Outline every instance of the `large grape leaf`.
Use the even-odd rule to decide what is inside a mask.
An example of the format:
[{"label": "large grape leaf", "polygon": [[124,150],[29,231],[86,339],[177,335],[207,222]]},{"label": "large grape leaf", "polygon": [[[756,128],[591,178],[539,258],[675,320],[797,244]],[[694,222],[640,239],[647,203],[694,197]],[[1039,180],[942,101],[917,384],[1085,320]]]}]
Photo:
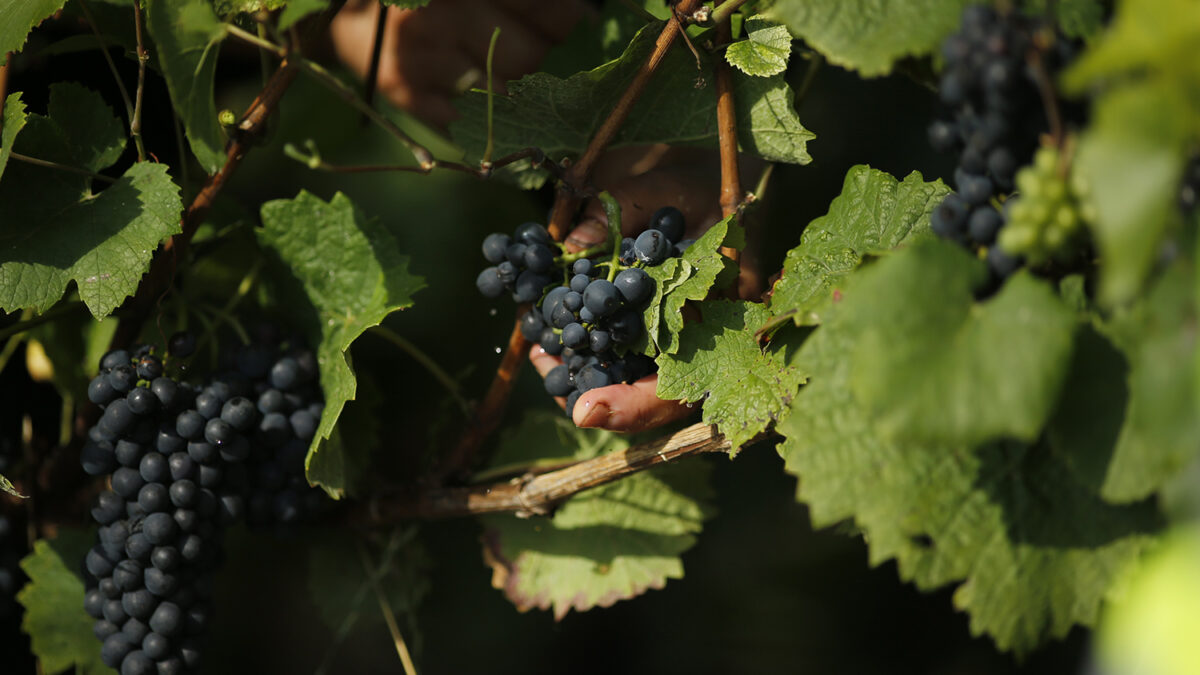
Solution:
[{"label": "large grape leaf", "polygon": [[760,16],[755,16],[747,20],[744,25],[747,38],[727,46],[725,57],[729,63],[748,75],[763,77],[779,74],[786,70],[791,51],[791,37],[786,27]]},{"label": "large grape leaf", "polygon": [[0,179],[2,177],[11,153],[16,136],[25,125],[28,117],[24,104],[20,97],[20,92],[16,92],[9,95],[4,103],[2,125],[0,129]]},{"label": "large grape leaf", "polygon": [[769,8],[768,15],[783,22],[793,34],[803,39],[832,63],[855,70],[868,77],[888,74],[897,60],[909,56],[918,56],[934,50],[944,38],[958,28],[962,8],[973,0],[778,0]]},{"label": "large grape leaf", "polygon": [[[563,79],[539,72],[508,84],[509,95],[494,97],[495,156],[500,156],[529,147],[539,147],[555,159],[581,152],[652,49],[663,24],[656,22],[643,27],[619,59]],[[662,61],[653,80],[635,104],[612,145],[616,146],[658,143],[715,145],[717,135],[714,86],[709,58],[702,53],[700,70],[692,53],[683,44],[675,44]],[[770,77],[753,77],[734,72],[734,94],[737,110],[739,142],[743,151],[774,161],[802,164],[812,161],[805,144],[815,136],[801,125],[792,105],[793,93],[781,74]],[[466,150],[468,161],[479,161],[487,142],[487,95],[475,90],[456,100],[462,118],[450,125],[453,139]]]},{"label": "large grape leaf", "polygon": [[192,151],[206,172],[215,173],[224,162],[226,137],[218,119],[214,99],[214,86],[219,44],[226,32],[208,0],[146,0],[147,27],[156,44],[157,53],[173,104],[181,120]]},{"label": "large grape leaf", "polygon": [[71,82],[51,84],[51,94],[48,109],[49,117],[57,122],[72,157],[78,165],[92,171],[99,171],[113,164],[119,159],[127,144],[126,128],[99,94],[79,84]]},{"label": "large grape leaf", "polygon": [[326,444],[346,402],[355,398],[356,382],[348,351],[352,342],[368,328],[379,324],[389,313],[411,306],[413,293],[424,287],[423,279],[408,272],[409,258],[401,254],[393,236],[380,223],[366,217],[340,192],[328,203],[303,190],[295,199],[268,201],[261,209],[263,228],[257,232],[260,244],[275,253],[302,287],[314,313],[306,330],[317,351],[326,406],[306,460],[308,479],[338,499],[346,487],[346,461],[341,445]]},{"label": "large grape leaf", "polygon": [[659,372],[657,393],[660,398],[674,400],[703,401],[703,420],[715,424],[730,442],[733,455],[746,442],[784,415],[792,398],[805,379],[804,372],[787,362],[785,351],[774,346],[764,350],[758,343],[755,334],[771,315],[763,305],[742,301],[715,300],[701,303],[702,321],[685,327],[681,335],[678,353],[658,356]]},{"label": "large grape leaf", "polygon": [[[704,520],[713,515],[707,483],[708,465],[692,461],[666,466],[577,494],[558,508],[552,517],[523,519],[510,515],[490,515],[483,518],[485,555],[493,569],[493,583],[520,609],[551,609],[559,620],[571,610],[582,611],[598,606],[605,607],[664,586],[667,580],[684,576],[680,554],[692,546]],[[495,463],[500,464],[563,456],[581,459],[629,447],[627,439],[611,432],[579,429],[560,415],[539,412],[528,416],[517,431],[504,437]]]},{"label": "large grape leaf", "polygon": [[0,0],[0,66],[7,65],[8,53],[21,51],[30,32],[36,26],[62,8],[67,0]]},{"label": "large grape leaf", "polygon": [[941,180],[926,183],[919,172],[912,172],[900,182],[889,174],[864,165],[856,165],[847,172],[841,194],[832,201],[828,213],[812,221],[805,229],[799,245],[788,252],[781,277],[773,289],[770,306],[775,315],[790,315],[798,326],[820,324],[821,316],[838,294],[842,279],[859,266],[864,257],[893,249],[909,238],[929,231],[930,214],[950,190]]},{"label": "large grape leaf", "polygon": [[952,244],[939,240],[929,240],[913,245],[864,270],[853,294],[845,295],[845,310],[860,334],[855,352],[845,355],[853,363],[851,383],[858,399],[873,415],[880,434],[931,442],[974,444],[1005,436],[1031,441],[1037,437],[1054,408],[1069,365],[1076,317],[1048,285],[1024,273],[1011,277],[997,294],[982,302],[973,301],[973,288],[983,280],[984,270],[978,259]]},{"label": "large grape leaf", "polygon": [[1102,496],[1113,501],[1129,501],[1150,496],[1200,454],[1200,399],[1194,387],[1198,347],[1196,327],[1198,319],[1193,274],[1189,265],[1177,264],[1169,268],[1144,299],[1125,315],[1115,319],[1110,331],[1129,359],[1129,401],[1124,424],[1103,487]]},{"label": "large grape leaf", "polygon": [[1051,9],[1058,26],[1068,37],[1089,39],[1098,34],[1105,24],[1104,14],[1105,8],[1101,0],[1024,0],[1022,4],[1025,11],[1030,14],[1042,14]]},{"label": "large grape leaf", "polygon": [[[43,312],[60,299],[69,283],[75,281],[81,298],[96,318],[104,318],[135,292],[161,240],[180,231],[179,220],[182,208],[178,187],[172,182],[165,165],[145,162],[132,165],[118,181],[96,196],[79,191],[71,198],[72,189],[82,189],[82,181],[57,175],[65,172],[30,166],[13,167],[0,187],[0,211],[25,227],[0,230],[0,308],[10,312],[29,307]],[[58,201],[50,197],[67,197],[70,201]]]},{"label": "large grape leaf", "polygon": [[32,650],[46,673],[55,673],[74,667],[85,673],[113,673],[100,660],[100,642],[94,637],[92,629],[93,621],[83,610],[85,587],[76,572],[92,542],[91,534],[63,528],[54,540],[37,540],[32,551],[20,564],[30,581],[16,596],[25,609],[21,627],[30,637]]},{"label": "large grape leaf", "polygon": [[723,247],[741,249],[745,246],[744,230],[734,214],[718,222],[691,245],[677,261],[668,260],[659,266],[645,268],[656,285],[656,292],[643,314],[648,338],[644,353],[653,356],[659,353],[675,353],[679,347],[678,335],[684,326],[683,307],[689,301],[703,300],[713,288],[724,288],[736,280],[736,266],[720,252]]},{"label": "large grape leaf", "polygon": [[[1106,502],[1071,469],[1090,460],[1080,455],[1108,452],[1116,433],[1103,444],[1062,446],[1052,441],[1031,446],[1007,440],[976,447],[891,441],[883,438],[851,385],[858,339],[857,322],[844,320],[840,305],[803,345],[796,360],[812,377],[792,402],[792,412],[775,428],[788,438],[779,448],[789,472],[799,476],[798,499],[808,503],[815,526],[829,526],[851,518],[864,534],[872,566],[896,558],[901,577],[926,590],[961,581],[953,602],[968,613],[973,634],[988,633],[1000,648],[1026,654],[1047,639],[1064,637],[1074,624],[1093,625],[1100,605],[1126,570],[1152,542],[1160,518],[1150,502],[1118,507]],[[1087,415],[1112,414],[1109,410],[1088,410]],[[847,294],[858,292],[853,282]]]}]

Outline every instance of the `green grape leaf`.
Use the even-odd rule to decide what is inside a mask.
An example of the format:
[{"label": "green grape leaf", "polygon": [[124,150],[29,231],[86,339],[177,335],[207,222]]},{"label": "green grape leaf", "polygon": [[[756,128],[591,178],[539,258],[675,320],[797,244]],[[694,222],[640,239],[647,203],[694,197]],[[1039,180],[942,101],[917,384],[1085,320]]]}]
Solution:
[{"label": "green grape leaf", "polygon": [[757,343],[756,332],[771,315],[763,305],[741,301],[716,300],[699,303],[703,321],[687,326],[680,335],[678,353],[671,355],[660,355],[657,394],[660,398],[693,402],[703,400],[703,421],[716,425],[731,443],[731,455],[735,454],[742,445],[786,413],[787,405],[805,379],[804,373],[786,360],[784,351],[773,347],[765,350]]},{"label": "green grape leaf", "polygon": [[[135,291],[160,241],[180,231],[181,200],[178,187],[172,182],[165,165],[145,162],[132,165],[119,180],[97,195],[81,194],[67,203],[38,203],[30,207],[42,210],[22,219],[30,229],[0,233],[0,307],[8,312],[30,307],[42,313],[61,298],[69,282],[75,281],[82,300],[97,319],[107,316]],[[15,171],[0,186],[0,209],[27,200],[28,194],[46,195],[34,185],[51,186],[62,179],[58,170],[22,166],[21,181]]]},{"label": "green grape leaf", "polygon": [[248,13],[253,13],[261,11],[273,11],[289,5],[297,0],[251,0],[214,0],[212,4],[215,12],[222,17],[228,17],[233,14]]},{"label": "green grape leaf", "polygon": [[214,99],[214,88],[219,42],[225,37],[225,30],[208,0],[146,0],[147,27],[156,44],[157,53],[173,104],[183,125],[189,145],[203,169],[210,174],[214,173],[224,164],[226,136],[218,120]]},{"label": "green grape leaf", "polygon": [[126,128],[99,94],[72,81],[52,84],[48,109],[49,117],[58,122],[71,156],[76,164],[91,171],[99,171],[115,163],[123,152],[127,142]]},{"label": "green grape leaf", "polygon": [[1195,329],[1198,319],[1193,273],[1189,265],[1177,264],[1167,269],[1145,297],[1126,314],[1114,320],[1109,331],[1129,359],[1129,401],[1124,423],[1101,494],[1110,501],[1131,501],[1151,495],[1194,460],[1200,452],[1200,416],[1196,415],[1200,398],[1194,386],[1198,344]]},{"label": "green grape leaf", "polygon": [[[679,264],[683,272],[679,277],[666,280],[658,278],[655,268],[646,268],[656,282],[665,283],[662,290],[661,314],[662,318],[657,339],[658,351],[669,354],[675,353],[679,347],[678,333],[684,328],[683,308],[686,302],[703,300],[713,288],[725,288],[736,280],[736,266],[719,251],[723,247],[741,249],[745,246],[744,230],[733,215],[714,225],[690,246],[684,253]],[[655,352],[647,351],[652,357]]]},{"label": "green grape leaf", "polygon": [[290,0],[279,17],[278,30],[284,31],[305,17],[315,13],[323,11],[328,8],[331,0]]},{"label": "green grape leaf", "polygon": [[971,445],[1002,437],[1033,441],[1054,409],[1069,362],[1077,318],[1048,285],[1027,274],[1014,275],[992,298],[975,303],[972,290],[983,281],[984,270],[979,260],[952,243],[929,240],[907,248],[864,270],[854,293],[845,297],[846,311],[861,333],[856,351],[845,356],[853,363],[851,385],[864,407],[876,415],[877,428],[882,435],[922,441]]},{"label": "green grape leaf", "polygon": [[28,117],[25,106],[20,97],[20,92],[16,92],[9,95],[4,104],[2,126],[0,126],[0,179],[2,177],[11,153],[17,135],[25,125]]},{"label": "green grape leaf", "polygon": [[[580,154],[632,77],[651,52],[663,24],[656,22],[643,27],[619,59],[564,79],[538,72],[508,84],[509,96],[497,96],[494,101],[495,157],[538,146],[554,159]],[[635,103],[612,146],[660,143],[714,146],[717,138],[716,103],[707,55],[701,54],[701,69],[687,47],[679,43],[669,51],[654,75],[654,82]],[[741,150],[772,161],[805,164],[811,161],[805,144],[815,136],[801,125],[792,105],[793,94],[781,74],[770,77],[752,77],[734,72],[734,93]],[[465,149],[467,162],[478,162],[487,144],[487,93],[473,90],[455,101],[462,116],[450,126],[453,140]]]},{"label": "green grape leaf", "polygon": [[1182,91],[1165,85],[1141,84],[1122,88],[1109,93],[1096,103],[1093,124],[1081,137],[1073,168],[1087,184],[1088,197],[1095,208],[1096,220],[1091,226],[1101,253],[1100,297],[1109,304],[1126,302],[1136,294],[1157,259],[1169,230],[1180,225],[1177,204],[1179,181],[1186,158],[1187,139],[1194,133],[1187,128],[1195,123]]},{"label": "green grape leaf", "polygon": [[653,356],[662,351],[660,331],[663,319],[663,299],[666,294],[688,279],[693,271],[690,264],[682,258],[670,258],[659,265],[644,269],[654,282],[655,291],[643,313],[643,320],[645,328],[645,343],[640,350],[635,344],[635,351]]},{"label": "green grape leaf", "polygon": [[0,0],[0,66],[6,66],[9,52],[21,52],[29,33],[33,28],[62,8],[67,0]]},{"label": "green grape leaf", "polygon": [[925,182],[919,172],[912,172],[901,182],[887,173],[864,165],[857,165],[848,171],[840,195],[833,200],[826,214],[812,221],[805,229],[799,245],[788,252],[781,277],[774,287],[770,302],[771,311],[777,315],[791,315],[796,325],[817,325],[823,314],[840,294],[841,281],[859,266],[864,258],[891,250],[912,237],[928,232],[931,212],[951,190],[940,180]]},{"label": "green grape leaf", "polygon": [[415,9],[426,6],[433,0],[380,0],[383,5],[398,7],[402,9]]},{"label": "green grape leaf", "polygon": [[[376,590],[364,567],[364,561],[358,549],[360,541],[346,532],[322,529],[305,535],[308,563],[308,593],[328,626],[336,630],[346,622],[359,620],[367,624],[383,622],[383,615],[376,609]],[[371,563],[391,609],[398,614],[413,613],[430,590],[427,574],[430,564],[429,556],[416,538],[416,527],[393,531],[386,539],[382,551],[370,551]]]},{"label": "green grape leaf", "polygon": [[266,202],[261,209],[263,228],[257,232],[259,243],[275,253],[301,286],[314,312],[305,331],[316,348],[326,406],[305,463],[309,481],[324,488],[332,497],[341,498],[346,486],[346,457],[332,444],[327,444],[346,402],[355,399],[356,381],[348,350],[355,339],[370,327],[379,324],[389,313],[411,306],[413,293],[425,286],[422,278],[409,273],[409,258],[401,254],[391,233],[379,223],[366,217],[340,192],[328,203],[303,190],[295,199]]},{"label": "green grape leaf", "polygon": [[1116,75],[1136,75],[1139,79],[1188,80],[1195,86],[1200,74],[1194,59],[1195,46],[1200,40],[1200,5],[1190,0],[1126,0],[1119,3],[1109,29],[1093,44],[1063,76],[1063,84],[1069,93],[1083,93],[1090,85],[1110,80]]},{"label": "green grape leaf", "polygon": [[942,40],[959,26],[961,11],[972,0],[777,0],[769,9],[768,16],[784,23],[794,35],[804,40],[833,64],[858,71],[864,76],[869,77],[889,74],[896,61],[905,57],[922,55],[935,50]]},{"label": "green grape leaf", "polygon": [[[613,483],[579,493],[560,506],[550,518],[526,518],[497,514],[483,517],[485,558],[493,568],[493,583],[519,609],[551,609],[558,620],[569,612],[607,606],[664,586],[668,579],[683,578],[681,554],[693,545],[704,521],[714,514],[707,502],[713,495],[707,485],[708,465],[698,462],[683,462],[632,475]],[[627,439],[611,432],[578,429],[560,415],[547,413],[528,415],[518,431],[503,438],[496,464],[532,459],[531,455],[584,458],[629,447]],[[527,443],[530,438],[544,440],[539,446]]]},{"label": "green grape leaf", "polygon": [[1090,39],[1099,33],[1104,26],[1104,5],[1098,0],[1024,0],[1023,4],[1025,12],[1034,15],[1046,13],[1048,4],[1052,6],[1054,17],[1065,35],[1073,38]]},{"label": "green grape leaf", "polygon": [[785,26],[759,16],[748,18],[745,23],[746,39],[730,44],[724,56],[729,63],[748,75],[760,77],[775,75],[785,71],[790,56],[792,39]]},{"label": "green grape leaf", "polygon": [[[851,518],[865,536],[872,566],[896,558],[901,577],[926,590],[961,582],[954,596],[955,606],[969,613],[972,633],[990,635],[999,648],[1025,654],[1048,639],[1064,637],[1074,624],[1093,625],[1102,602],[1151,542],[1161,520],[1151,502],[1117,507],[1104,501],[1072,471],[1080,453],[1098,452],[1104,448],[1061,447],[1050,441],[1031,446],[1008,440],[975,448],[890,441],[880,436],[871,415],[857,398],[851,383],[859,331],[855,321],[846,321],[840,307],[801,347],[796,362],[811,373],[811,380],[792,401],[790,414],[775,428],[788,438],[779,448],[789,473],[799,476],[798,499],[807,503],[815,526],[825,527]],[[847,292],[857,293],[857,282]]]},{"label": "green grape leaf", "polygon": [[27,498],[27,496],[20,493],[9,479],[2,474],[0,474],[0,490],[15,497],[23,499]]},{"label": "green grape leaf", "polygon": [[113,673],[100,662],[100,642],[95,638],[92,628],[94,621],[83,610],[85,585],[76,573],[93,537],[84,531],[62,529],[54,540],[39,540],[34,543],[33,551],[21,561],[21,566],[30,581],[16,596],[25,609],[21,629],[30,636],[32,650],[46,673],[57,673],[73,667],[84,673]]}]

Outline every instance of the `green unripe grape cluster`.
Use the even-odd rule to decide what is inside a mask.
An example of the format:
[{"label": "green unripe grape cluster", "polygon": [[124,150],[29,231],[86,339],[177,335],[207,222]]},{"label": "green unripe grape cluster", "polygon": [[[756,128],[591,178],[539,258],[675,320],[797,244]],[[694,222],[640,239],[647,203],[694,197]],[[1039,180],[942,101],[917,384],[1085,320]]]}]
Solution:
[{"label": "green unripe grape cluster", "polygon": [[1018,171],[1015,178],[1016,192],[1005,205],[1006,224],[999,234],[998,243],[1004,251],[1014,256],[1022,256],[1033,266],[1053,260],[1067,261],[1077,254],[1084,240],[1085,223],[1093,220],[1088,197],[1089,189],[1082,177],[1061,165],[1060,149],[1053,147],[1042,147],[1037,152],[1032,163]]}]

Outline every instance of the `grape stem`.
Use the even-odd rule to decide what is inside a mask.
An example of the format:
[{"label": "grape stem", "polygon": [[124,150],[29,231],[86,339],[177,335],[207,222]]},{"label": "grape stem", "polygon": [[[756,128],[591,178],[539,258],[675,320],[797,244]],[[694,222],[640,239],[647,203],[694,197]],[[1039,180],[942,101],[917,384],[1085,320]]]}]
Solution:
[{"label": "grape stem", "polygon": [[621,219],[621,211],[619,203],[609,192],[605,191],[598,195],[606,214],[609,238],[609,243],[612,247],[612,254],[607,275],[607,281],[612,282],[616,275],[620,265],[620,245],[622,240]]}]

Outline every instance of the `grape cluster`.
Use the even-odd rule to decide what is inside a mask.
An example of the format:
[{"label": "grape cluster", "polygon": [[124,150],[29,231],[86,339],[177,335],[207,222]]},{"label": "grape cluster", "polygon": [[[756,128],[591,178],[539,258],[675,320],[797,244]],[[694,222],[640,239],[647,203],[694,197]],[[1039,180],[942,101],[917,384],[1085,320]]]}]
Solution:
[{"label": "grape cluster", "polygon": [[[686,227],[682,213],[673,207],[663,207],[652,215],[648,229],[635,238],[625,238],[616,243],[617,249],[593,258],[568,256],[552,257],[548,273],[535,272],[537,287],[527,291],[518,281],[512,298],[519,302],[534,302],[534,306],[519,319],[523,337],[540,345],[549,355],[560,356],[565,362],[550,371],[543,382],[551,396],[566,397],[566,411],[569,417],[578,398],[586,391],[611,384],[630,383],[656,371],[654,360],[627,350],[645,334],[642,313],[646,304],[655,294],[655,283],[643,268],[658,265],[669,258],[681,255],[692,242],[682,238]],[[519,257],[529,258],[530,243],[522,254],[505,234],[491,234],[484,240],[483,251],[488,261],[496,262],[502,249],[506,259],[498,267]],[[505,289],[494,280],[497,268],[487,268],[476,282],[486,297],[498,297]],[[545,229],[534,223],[520,226],[515,237],[523,242],[537,234],[539,246],[550,247],[540,241]],[[520,275],[531,272],[528,267]]]},{"label": "grape cluster", "polygon": [[1005,221],[1004,214],[992,204],[993,200],[1018,188],[1016,177],[1018,168],[1029,162],[1047,125],[1038,86],[1038,71],[1029,61],[1035,55],[1046,77],[1051,78],[1073,57],[1073,46],[1065,39],[1053,38],[1051,47],[1044,47],[1053,31],[1015,12],[1000,13],[991,7],[975,5],[965,8],[960,31],[946,39],[942,46],[945,68],[938,87],[941,100],[951,111],[951,117],[934,122],[929,129],[929,141],[938,152],[958,152],[959,162],[954,174],[955,193],[949,195],[933,211],[931,223],[936,234],[969,247],[986,247],[988,266],[997,278],[1008,277],[1022,262],[1002,246],[994,246]]},{"label": "grape cluster", "polygon": [[1007,253],[1027,259],[1031,264],[1038,265],[1051,260],[1066,262],[1081,250],[1084,221],[1094,219],[1092,207],[1088,205],[1088,186],[1076,173],[1066,174],[1066,168],[1060,164],[1061,153],[1055,147],[1043,147],[1038,150],[1032,163],[1018,171],[1016,178],[1018,193],[1006,202],[1005,209],[1007,224],[999,235],[998,244]]},{"label": "grape cluster", "polygon": [[[269,345],[253,345],[237,352],[237,369],[221,373],[202,386],[193,386],[172,376],[149,347],[109,352],[101,359],[100,372],[89,384],[88,397],[103,409],[80,456],[86,473],[110,476],[109,488],[99,496],[91,514],[99,524],[98,542],[84,558],[88,582],[84,608],[92,616],[104,663],[124,674],[196,672],[211,608],[213,577],[220,561],[223,529],[246,516],[248,503],[253,522],[287,522],[297,521],[310,506],[303,483],[303,455],[321,412],[315,357],[300,347],[280,351]],[[166,363],[187,358],[195,348],[195,338],[181,333],[170,340]]]},{"label": "grape cluster", "polygon": [[485,297],[497,298],[507,290],[511,293],[513,301],[519,303],[531,302],[541,297],[543,288],[552,282],[551,271],[555,268],[556,258],[553,241],[545,227],[537,223],[527,222],[517,227],[512,236],[501,233],[494,233],[487,236],[483,243],[483,255],[493,266],[486,268],[477,276],[476,286]]}]

